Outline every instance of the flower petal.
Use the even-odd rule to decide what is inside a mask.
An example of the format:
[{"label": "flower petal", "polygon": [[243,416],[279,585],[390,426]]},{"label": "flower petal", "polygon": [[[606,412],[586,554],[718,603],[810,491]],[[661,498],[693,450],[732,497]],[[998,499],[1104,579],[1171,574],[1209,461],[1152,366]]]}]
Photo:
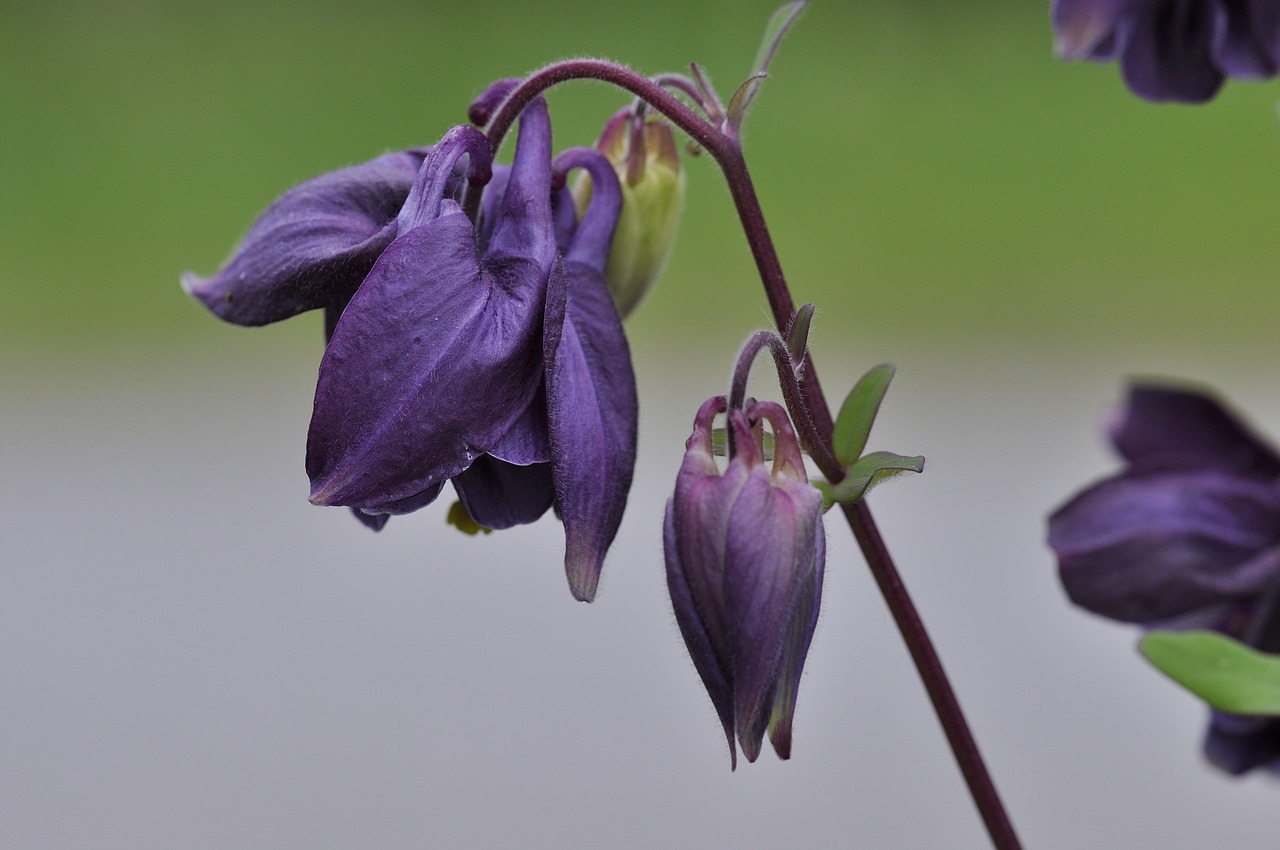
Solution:
[{"label": "flower petal", "polygon": [[1277,74],[1277,64],[1280,59],[1280,6],[1273,0],[1243,0],[1243,2],[1226,2],[1215,6],[1213,53],[1216,64],[1228,75],[1238,79],[1253,80],[1268,78]]},{"label": "flower petal", "polygon": [[676,502],[674,497],[668,501],[664,519],[664,550],[668,587],[678,625],[687,649],[721,722],[731,755],[731,768],[736,769],[737,753],[733,723],[732,700],[727,671],[717,653],[702,617],[701,610],[694,600],[686,575],[686,568],[681,558],[675,520]]},{"label": "flower petal", "polygon": [[1048,542],[1058,556],[1062,583],[1074,602],[1092,611],[1119,620],[1146,623],[1167,619],[1207,606],[1258,593],[1280,573],[1280,496],[1275,487],[1210,469],[1141,464],[1118,476],[1101,482],[1079,494],[1050,517]]},{"label": "flower petal", "polygon": [[1280,458],[1271,447],[1255,436],[1244,423],[1209,394],[1189,388],[1151,384],[1136,384],[1130,388],[1124,407],[1109,426],[1110,437],[1120,454],[1132,462],[1153,458],[1174,458],[1248,476],[1269,479],[1280,477]]},{"label": "flower petal", "polygon": [[1135,13],[1122,37],[1121,66],[1124,78],[1130,89],[1143,98],[1156,102],[1171,101],[1194,103],[1209,101],[1218,92],[1224,80],[1223,74],[1214,64],[1211,47],[1214,27],[1212,4],[1198,0],[1166,0],[1158,3],[1149,3],[1144,11]]},{"label": "flower petal", "polygon": [[538,463],[522,466],[501,461],[490,455],[484,455],[476,460],[471,466],[453,479],[455,489],[464,507],[475,522],[488,529],[504,529],[537,521],[552,505],[555,493],[550,463]]},{"label": "flower petal", "polygon": [[477,457],[492,450],[528,408],[541,381],[542,363],[539,347],[546,283],[555,249],[550,210],[550,128],[544,104],[536,100],[521,119],[515,161],[489,251],[481,263],[471,223],[453,200],[443,197],[455,162],[463,155],[471,156],[471,173],[488,179],[487,140],[472,127],[452,129],[426,160],[408,200],[398,217],[399,236],[384,252],[340,318],[321,365],[307,455],[313,502],[371,509],[408,499],[416,500],[466,469]]},{"label": "flower petal", "polygon": [[725,613],[731,650],[735,722],[740,744],[748,761],[754,761],[773,710],[773,699],[787,637],[815,568],[817,543],[814,525],[820,513],[821,498],[813,488],[814,501],[771,483],[766,467],[755,466],[733,505],[726,546]]},{"label": "flower petal", "polygon": [[620,209],[621,195],[612,167],[600,153],[577,148],[557,159],[557,169],[580,165],[600,174],[601,186],[569,245],[567,256],[551,278],[547,298],[544,345],[549,426],[557,505],[566,533],[565,569],[574,598],[590,602],[595,594],[604,557],[620,526],[633,476],[636,453],[638,402],[630,353],[620,319],[602,276],[612,233]]},{"label": "flower petal", "polygon": [[510,268],[502,286],[478,264],[470,220],[453,204],[453,211],[400,237],[389,247],[344,312],[321,364],[307,454],[314,503],[366,507],[411,497],[456,475],[494,446],[527,408],[542,378],[538,344],[542,302],[542,272],[529,264]]},{"label": "flower petal", "polygon": [[1057,34],[1056,51],[1061,58],[1077,60],[1088,58],[1102,60],[1113,58],[1116,40],[1115,32],[1122,16],[1132,5],[1131,0],[1054,0],[1052,8],[1053,25]]},{"label": "flower petal", "polygon": [[1233,776],[1240,776],[1256,768],[1280,761],[1280,719],[1272,718],[1240,716],[1214,711],[1211,715],[1210,723],[1203,746],[1206,758],[1218,768]]},{"label": "flower petal", "polygon": [[395,234],[395,219],[411,188],[427,148],[385,155],[366,163],[325,174],[294,187],[269,206],[254,223],[229,261],[218,273],[205,279],[189,273],[182,278],[183,288],[223,320],[243,325],[262,325],[347,300],[356,289]]},{"label": "flower petal", "polygon": [[825,566],[825,531],[820,519],[815,525],[815,567],[805,580],[785,641],[772,701],[772,710],[768,730],[771,743],[780,759],[789,759],[792,741],[792,727],[800,680],[819,615]]}]

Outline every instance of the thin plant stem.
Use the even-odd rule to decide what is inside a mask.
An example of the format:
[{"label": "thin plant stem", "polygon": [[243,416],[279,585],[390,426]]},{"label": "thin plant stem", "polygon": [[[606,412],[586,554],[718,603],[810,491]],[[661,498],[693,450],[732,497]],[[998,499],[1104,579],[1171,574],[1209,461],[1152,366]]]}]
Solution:
[{"label": "thin plant stem", "polygon": [[[784,400],[802,443],[820,467],[838,468],[838,464],[829,446],[829,439],[824,442],[818,432],[804,400],[794,361],[786,343],[773,331],[759,330],[750,337],[739,355],[732,380],[728,403],[730,409],[743,409],[750,369],[755,358],[766,346],[773,358]],[[734,452],[734,431],[727,428],[727,446],[730,457]]]},{"label": "thin plant stem", "polygon": [[[533,73],[508,96],[490,121],[487,132],[492,152],[496,152],[511,125],[528,102],[550,87],[573,79],[594,79],[611,83],[636,95],[681,128],[716,160],[724,175],[750,247],[777,327],[785,333],[795,313],[795,307],[743,155],[739,138],[730,126],[712,124],[655,82],[626,67],[605,60],[577,59],[556,63]],[[996,850],[1021,850],[1021,846],[931,640],[864,500],[841,507],[905,642]],[[806,352],[801,390],[820,442],[829,449],[834,425],[811,355]],[[815,455],[815,462],[831,482],[839,483],[845,472],[828,456]],[[473,217],[479,203],[480,187],[469,187],[464,208]]]}]

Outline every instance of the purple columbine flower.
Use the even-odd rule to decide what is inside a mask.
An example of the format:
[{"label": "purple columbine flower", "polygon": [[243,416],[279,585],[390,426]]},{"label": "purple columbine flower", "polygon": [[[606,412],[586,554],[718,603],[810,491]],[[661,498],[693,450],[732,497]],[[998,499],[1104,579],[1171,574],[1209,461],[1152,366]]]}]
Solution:
[{"label": "purple columbine flower", "polygon": [[1059,55],[1068,59],[1118,60],[1127,86],[1138,95],[1150,101],[1204,102],[1214,97],[1227,76],[1249,81],[1273,77],[1280,68],[1280,5],[1273,0],[1054,0],[1052,13]]},{"label": "purple columbine flower", "polygon": [[[487,138],[473,127],[454,127],[433,147],[389,156],[311,180],[290,191],[263,213],[223,271],[208,279],[185,276],[184,287],[224,320],[253,325],[276,321],[308,309],[325,308],[326,349],[320,368],[306,459],[315,504],[349,506],[367,526],[381,528],[388,516],[417,510],[435,499],[450,479],[472,519],[492,529],[536,520],[554,503],[566,529],[566,570],[576,598],[593,598],[604,556],[620,523],[634,467],[637,403],[629,349],[601,276],[622,202],[617,180],[603,155],[590,151],[570,152],[561,168],[587,168],[601,188],[579,225],[571,195],[553,175],[550,119],[540,97],[521,116],[513,166],[492,168]],[[478,225],[467,218],[456,200],[464,179],[486,184]]]},{"label": "purple columbine flower", "polygon": [[[1265,651],[1280,651],[1280,456],[1212,397],[1193,390],[1153,385],[1136,385],[1110,428],[1111,441],[1128,464],[1121,472],[1084,490],[1050,516],[1048,542],[1058,556],[1062,584],[1073,602],[1105,617],[1149,626],[1212,628]],[[1222,769],[1238,774],[1280,758],[1280,721],[1214,714],[1205,744],[1206,756]]]},{"label": "purple columbine flower", "polygon": [[[792,724],[799,681],[818,616],[825,559],[825,539],[821,517],[822,495],[808,483],[798,442],[784,410],[774,403],[758,402],[727,412],[736,450],[722,475],[712,453],[712,421],[728,407],[724,396],[706,401],[697,413],[673,497],[668,502],[663,530],[668,585],[676,618],[688,650],[719,717],[736,767],[735,736],[749,762],[757,759],[766,728],[778,757],[790,758]],[[767,419],[774,433],[773,469],[765,465],[759,421]]]}]

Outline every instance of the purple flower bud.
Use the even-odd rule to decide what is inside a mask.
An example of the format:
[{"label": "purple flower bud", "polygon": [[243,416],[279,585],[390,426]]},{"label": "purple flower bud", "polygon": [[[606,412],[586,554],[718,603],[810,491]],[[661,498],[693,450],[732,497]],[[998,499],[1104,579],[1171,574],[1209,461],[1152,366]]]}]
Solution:
[{"label": "purple flower bud", "polygon": [[[818,617],[825,557],[825,540],[821,516],[822,495],[809,485],[795,434],[782,407],[761,401],[727,413],[736,449],[722,474],[712,453],[712,420],[728,406],[723,396],[708,400],[697,413],[674,493],[667,506],[663,533],[668,585],[676,617],[687,648],[720,718],[736,768],[735,737],[749,762],[757,759],[766,728],[778,757],[790,758],[792,720],[800,676]],[[775,437],[772,469],[764,461],[760,421],[768,421]]]},{"label": "purple flower bud", "polygon": [[1052,15],[1057,35],[1058,54],[1069,59],[1119,60],[1126,84],[1137,95],[1152,101],[1204,102],[1214,97],[1226,76],[1250,81],[1275,76],[1280,64],[1280,5],[1271,0],[1054,0]]},{"label": "purple flower bud", "polygon": [[[1132,389],[1124,408],[1110,425],[1111,440],[1129,464],[1118,474],[1084,490],[1050,516],[1048,542],[1058,557],[1061,580],[1072,601],[1091,611],[1118,620],[1153,626],[1187,625],[1212,628],[1264,651],[1280,651],[1280,457],[1211,396],[1191,390],[1140,384]],[[1280,724],[1214,715],[1205,751],[1215,764],[1237,774],[1280,755]]]}]

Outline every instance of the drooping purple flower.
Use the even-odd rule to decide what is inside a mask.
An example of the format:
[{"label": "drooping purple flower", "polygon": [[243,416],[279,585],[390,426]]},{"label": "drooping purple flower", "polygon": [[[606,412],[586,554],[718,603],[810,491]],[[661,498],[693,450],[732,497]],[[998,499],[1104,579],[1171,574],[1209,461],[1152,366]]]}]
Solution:
[{"label": "drooping purple flower", "polygon": [[[573,595],[588,602],[595,594],[603,558],[618,529],[634,469],[637,411],[635,385],[626,338],[601,276],[622,205],[618,179],[601,153],[576,148],[552,166],[550,117],[540,97],[523,110],[513,165],[492,167],[487,139],[473,127],[455,127],[433,147],[394,155],[317,178],[287,193],[262,214],[224,270],[206,280],[187,275],[183,286],[219,316],[245,325],[277,321],[307,309],[324,308],[325,348],[306,453],[314,503],[349,506],[363,524],[379,530],[391,515],[415,511],[434,501],[451,480],[469,521],[491,530],[534,521],[554,505],[566,528],[566,570]],[[596,175],[601,187],[580,222],[563,172],[581,167]],[[464,179],[484,185],[477,222],[470,221],[457,202]]]},{"label": "drooping purple flower", "polygon": [[398,219],[396,239],[386,248],[342,314],[321,364],[306,454],[314,504],[350,505],[368,512],[393,514],[413,511],[435,499],[445,482],[466,470],[480,456],[492,453],[529,407],[542,381],[542,321],[547,282],[557,256],[551,209],[551,132],[545,104],[538,100],[522,115],[514,163],[486,251],[480,253],[473,224],[445,190],[455,164],[464,154],[488,172],[488,140],[472,127],[454,127],[428,155]]},{"label": "drooping purple flower", "polygon": [[[784,410],[772,403],[756,402],[728,412],[728,428],[734,433],[736,450],[722,475],[713,456],[711,431],[714,417],[727,409],[724,397],[709,399],[697,413],[674,493],[666,506],[664,544],[668,585],[676,617],[687,648],[720,719],[736,767],[735,737],[749,762],[757,759],[766,729],[778,756],[790,758],[792,722],[799,681],[818,616],[825,559],[825,539],[821,517],[822,496],[808,482],[796,437]],[[760,420],[768,421],[774,433],[773,469],[765,465]]]},{"label": "drooping purple flower", "polygon": [[1280,5],[1271,0],[1054,0],[1052,12],[1059,54],[1068,59],[1118,60],[1126,83],[1135,94],[1152,101],[1204,102],[1214,97],[1227,76],[1248,81],[1274,77],[1280,67]]},{"label": "drooping purple flower", "polygon": [[[1084,490],[1050,516],[1048,542],[1057,555],[1063,585],[1073,602],[1104,617],[1151,626],[1209,627],[1261,649],[1273,645],[1280,650],[1280,612],[1276,611],[1280,584],[1280,457],[1211,396],[1194,390],[1154,385],[1133,386],[1126,404],[1110,427],[1110,437],[1128,465],[1118,474]],[[1236,774],[1280,756],[1280,723],[1215,715],[1205,749],[1213,763]]]}]

